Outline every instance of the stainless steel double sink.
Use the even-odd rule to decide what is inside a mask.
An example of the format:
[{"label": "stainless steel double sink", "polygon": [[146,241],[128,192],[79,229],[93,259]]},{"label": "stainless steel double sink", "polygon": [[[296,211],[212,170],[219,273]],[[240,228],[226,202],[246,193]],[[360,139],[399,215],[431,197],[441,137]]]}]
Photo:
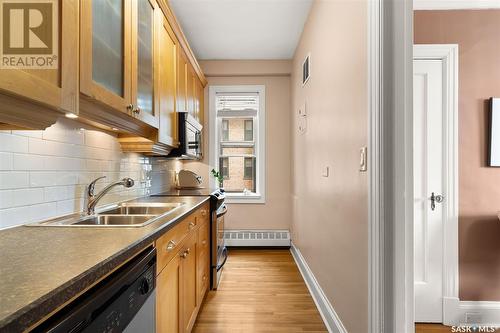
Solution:
[{"label": "stainless steel double sink", "polygon": [[65,226],[84,227],[88,226],[95,227],[142,227],[149,224],[181,207],[185,203],[123,203],[104,210],[94,215],[84,216],[73,216],[53,219],[32,224],[29,226]]}]

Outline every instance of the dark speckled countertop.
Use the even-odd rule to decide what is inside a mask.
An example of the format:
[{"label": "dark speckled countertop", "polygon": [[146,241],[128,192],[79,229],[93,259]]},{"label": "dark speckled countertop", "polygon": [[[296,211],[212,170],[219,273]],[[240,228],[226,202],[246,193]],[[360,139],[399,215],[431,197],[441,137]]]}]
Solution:
[{"label": "dark speckled countertop", "polygon": [[77,296],[155,240],[210,197],[197,196],[199,197],[152,197],[133,200],[133,202],[184,202],[185,204],[171,213],[144,227],[128,228],[72,227],[38,227],[22,226],[0,231],[0,332],[21,332],[31,327]]}]

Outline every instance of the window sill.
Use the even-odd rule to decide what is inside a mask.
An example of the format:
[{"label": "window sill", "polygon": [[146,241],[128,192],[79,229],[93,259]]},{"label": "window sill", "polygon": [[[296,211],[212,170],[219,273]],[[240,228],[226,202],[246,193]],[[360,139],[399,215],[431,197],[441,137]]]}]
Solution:
[{"label": "window sill", "polygon": [[259,194],[254,194],[246,195],[238,193],[225,193],[226,197],[225,201],[226,203],[243,204],[264,204],[265,202],[265,197]]}]

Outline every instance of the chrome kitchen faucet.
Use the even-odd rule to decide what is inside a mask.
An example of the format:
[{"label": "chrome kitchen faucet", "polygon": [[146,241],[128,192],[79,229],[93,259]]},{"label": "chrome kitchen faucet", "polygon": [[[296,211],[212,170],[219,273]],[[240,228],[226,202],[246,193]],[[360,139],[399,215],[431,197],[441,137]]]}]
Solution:
[{"label": "chrome kitchen faucet", "polygon": [[107,178],[105,175],[94,180],[88,185],[86,193],[87,211],[86,210],[87,215],[93,215],[95,212],[95,208],[100,199],[108,192],[114,187],[119,185],[123,186],[127,188],[134,186],[134,180],[130,178],[124,178],[121,180],[110,184],[100,191],[97,195],[94,193],[95,189],[95,185],[99,179]]}]

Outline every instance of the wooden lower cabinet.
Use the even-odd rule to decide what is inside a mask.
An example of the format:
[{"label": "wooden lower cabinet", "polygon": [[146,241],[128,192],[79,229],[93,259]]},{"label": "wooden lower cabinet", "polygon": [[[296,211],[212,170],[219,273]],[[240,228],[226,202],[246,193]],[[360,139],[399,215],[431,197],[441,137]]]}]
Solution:
[{"label": "wooden lower cabinet", "polygon": [[181,261],[180,256],[175,256],[160,273],[157,277],[157,294],[156,298],[157,302],[156,309],[156,333],[164,332],[167,333],[180,332],[179,328],[181,327],[179,320],[180,316],[180,282],[182,278],[181,271]]},{"label": "wooden lower cabinet", "polygon": [[[156,333],[184,333],[191,332],[205,295],[208,289],[209,271],[209,223],[208,219],[200,218],[208,207],[208,204],[193,213],[156,241],[157,252],[159,257],[158,262],[156,317]],[[186,222],[190,225],[195,225],[183,239],[178,240],[176,255],[172,256],[162,249],[168,246],[169,240],[174,239],[172,235],[181,233],[186,227]],[[199,220],[199,223],[194,224],[192,220]],[[166,265],[164,258],[168,258]]]},{"label": "wooden lower cabinet", "polygon": [[183,327],[182,332],[190,332],[196,320],[197,310],[199,307],[197,296],[197,266],[196,268],[197,262],[196,252],[197,236],[194,232],[187,241],[185,247],[185,252],[180,255],[182,255],[181,264],[181,293],[182,297],[181,301],[182,321]]}]

